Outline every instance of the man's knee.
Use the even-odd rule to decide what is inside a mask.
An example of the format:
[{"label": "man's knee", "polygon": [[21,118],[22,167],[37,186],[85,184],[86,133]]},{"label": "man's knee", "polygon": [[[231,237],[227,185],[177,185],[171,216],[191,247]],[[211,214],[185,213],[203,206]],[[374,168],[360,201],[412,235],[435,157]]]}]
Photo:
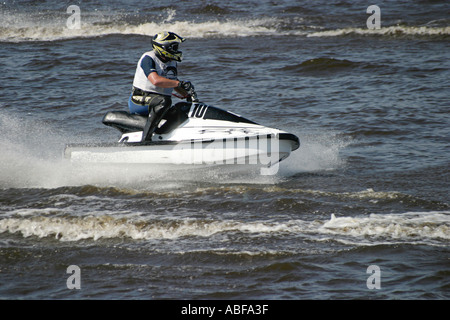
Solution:
[{"label": "man's knee", "polygon": [[172,101],[170,97],[161,97],[158,104],[154,106],[154,111],[158,114],[159,114],[168,110],[171,106]]}]

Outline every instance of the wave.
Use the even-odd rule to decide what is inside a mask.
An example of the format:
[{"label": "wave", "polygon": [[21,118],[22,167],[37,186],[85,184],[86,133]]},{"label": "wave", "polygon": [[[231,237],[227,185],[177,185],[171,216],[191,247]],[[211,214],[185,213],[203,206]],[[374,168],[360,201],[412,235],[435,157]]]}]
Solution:
[{"label": "wave", "polygon": [[320,196],[325,196],[341,198],[360,199],[365,199],[378,200],[382,199],[387,200],[400,199],[404,199],[412,196],[410,196],[399,192],[393,191],[376,191],[371,188],[362,191],[348,192],[338,192],[326,191],[307,189],[297,189],[285,188],[278,186],[272,186],[264,188],[264,191],[269,192],[285,193],[302,194],[310,194]]},{"label": "wave", "polygon": [[[174,11],[170,11],[169,16],[161,21],[152,21],[143,23],[133,24],[123,20],[119,17],[113,18],[104,19],[100,17],[94,17],[82,19],[79,29],[69,29],[66,25],[66,21],[59,19],[48,20],[41,17],[35,17],[27,15],[8,16],[0,26],[0,41],[7,42],[40,41],[52,41],[79,38],[86,38],[99,37],[118,34],[121,35],[133,35],[152,36],[157,33],[165,30],[169,30],[181,34],[185,37],[190,38],[231,37],[243,37],[261,35],[274,34],[278,31],[273,26],[274,19],[270,18],[266,18],[246,20],[228,20],[222,21],[216,20],[199,22],[191,21],[173,21],[175,15]],[[5,13],[0,17],[5,19]]]},{"label": "wave", "polygon": [[240,232],[243,236],[278,237],[290,236],[307,237],[314,241],[335,241],[355,245],[369,246],[401,242],[413,244],[444,245],[450,240],[450,232],[449,211],[431,212],[409,212],[398,214],[372,214],[368,216],[342,217],[337,217],[333,214],[330,220],[321,220],[308,221],[299,219],[279,222],[271,220],[267,221],[213,220],[189,218],[177,219],[151,219],[115,216],[110,213],[80,217],[76,216],[48,216],[55,213],[42,211],[31,213],[27,211],[22,217],[17,211],[15,217],[0,219],[0,233],[19,233],[25,237],[52,238],[62,241],[71,241],[109,239],[116,238],[138,240],[175,239],[186,237],[212,237],[216,235]]},{"label": "wave", "polygon": [[335,37],[352,35],[367,36],[389,36],[393,37],[404,36],[450,36],[450,27],[438,27],[416,26],[390,26],[388,27],[383,27],[379,29],[357,28],[346,28],[331,30],[327,30],[309,33],[306,37]]},{"label": "wave", "polygon": [[193,8],[189,10],[188,11],[188,12],[198,14],[205,14],[222,15],[229,14],[233,12],[233,10],[229,8],[227,8],[224,4],[220,3],[224,6],[221,6],[213,4],[200,4],[199,3],[200,7]]},{"label": "wave", "polygon": [[345,71],[351,71],[357,69],[363,70],[380,68],[380,66],[369,64],[371,63],[360,62],[356,62],[344,59],[337,59],[331,58],[321,57],[307,60],[299,64],[295,65],[290,65],[277,69],[277,71],[284,72],[292,73],[309,74],[316,75],[321,73],[325,73]]},{"label": "wave", "polygon": [[25,237],[36,236],[40,238],[51,237],[63,241],[77,241],[86,239],[99,240],[97,239],[126,238],[137,240],[166,239],[175,239],[190,236],[209,237],[222,232],[233,232],[238,231],[246,233],[267,233],[282,232],[287,228],[286,224],[280,223],[261,222],[219,221],[211,221],[195,219],[149,221],[141,220],[137,220],[133,221],[129,219],[106,216],[70,217],[41,217],[24,218],[8,218],[0,220],[0,233],[8,231],[11,233],[20,233]]},{"label": "wave", "polygon": [[277,185],[265,187],[263,190],[268,193],[279,193],[285,195],[292,195],[293,198],[297,195],[303,195],[317,197],[328,197],[333,199],[348,200],[354,200],[373,203],[373,204],[386,203],[397,203],[408,204],[416,206],[418,205],[425,206],[437,206],[444,209],[449,208],[449,204],[442,202],[438,202],[431,200],[423,199],[419,197],[396,191],[376,191],[371,188],[362,191],[344,192],[338,192],[308,189],[299,189],[285,188]]},{"label": "wave", "polygon": [[251,18],[252,19],[239,18],[235,19],[229,18],[219,20],[219,16],[228,16],[229,9],[210,5],[203,6],[200,13],[204,12],[214,14],[217,18],[207,21],[183,20],[175,21],[176,11],[172,9],[166,11],[163,18],[162,14],[147,19],[147,22],[142,22],[142,18],[122,14],[114,15],[98,12],[83,12],[80,29],[69,29],[66,24],[68,16],[8,12],[0,12],[0,42],[46,41],[53,41],[78,38],[84,38],[101,37],[111,35],[133,35],[152,36],[156,33],[165,30],[170,30],[189,38],[234,37],[269,36],[296,36],[319,37],[332,37],[353,35],[374,36],[448,36],[450,32],[450,27],[420,26],[391,26],[373,30],[352,27],[337,29],[316,31],[324,28],[322,26],[308,25],[302,19],[293,21],[289,18],[275,17]]},{"label": "wave", "polygon": [[[330,235],[357,238],[369,245],[377,245],[384,241],[391,242],[397,240],[403,241],[407,240],[409,243],[416,244],[425,243],[427,239],[448,242],[450,239],[450,212],[444,211],[442,212],[410,212],[399,214],[372,214],[366,217],[337,217],[333,214],[330,220],[323,224],[319,229],[321,233]],[[342,242],[346,242],[345,238]]]}]

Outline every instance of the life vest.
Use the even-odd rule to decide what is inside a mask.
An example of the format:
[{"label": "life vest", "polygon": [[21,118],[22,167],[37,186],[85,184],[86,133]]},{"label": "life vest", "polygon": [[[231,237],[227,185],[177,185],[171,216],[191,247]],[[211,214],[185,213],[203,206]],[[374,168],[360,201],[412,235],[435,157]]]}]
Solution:
[{"label": "life vest", "polygon": [[142,60],[147,56],[148,56],[153,60],[154,64],[154,68],[158,75],[173,80],[177,80],[177,62],[172,60],[165,63],[160,60],[156,55],[154,51],[150,51],[144,53],[138,61],[134,79],[133,86],[147,92],[151,92],[168,96],[171,96],[173,88],[165,88],[157,87],[150,82],[147,77],[141,65]]}]

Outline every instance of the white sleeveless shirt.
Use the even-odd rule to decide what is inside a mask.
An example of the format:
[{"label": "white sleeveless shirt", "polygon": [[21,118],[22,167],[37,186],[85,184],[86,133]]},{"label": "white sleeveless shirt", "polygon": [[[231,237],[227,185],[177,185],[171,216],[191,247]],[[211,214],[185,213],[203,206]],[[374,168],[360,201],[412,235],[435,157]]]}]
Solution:
[{"label": "white sleeveless shirt", "polygon": [[149,51],[144,53],[138,61],[134,79],[133,86],[138,88],[144,91],[156,93],[168,96],[172,95],[173,88],[165,88],[157,87],[150,82],[147,77],[141,65],[142,60],[148,55],[154,62],[154,68],[158,75],[173,80],[177,80],[177,62],[172,60],[165,63],[160,60],[153,51]]}]

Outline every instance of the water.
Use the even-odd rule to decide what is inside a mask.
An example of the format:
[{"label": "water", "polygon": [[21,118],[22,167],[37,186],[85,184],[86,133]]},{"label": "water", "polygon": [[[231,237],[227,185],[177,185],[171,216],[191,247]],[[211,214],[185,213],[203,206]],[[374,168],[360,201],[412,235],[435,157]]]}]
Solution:
[{"label": "water", "polygon": [[[5,299],[379,299],[446,299],[450,298],[449,111],[449,4],[445,1],[378,1],[381,12],[381,30],[369,30],[366,26],[368,4],[355,1],[283,1],[211,1],[191,2],[85,1],[78,3],[81,13],[81,29],[67,29],[67,8],[72,2],[3,1],[0,5],[0,67],[2,72],[0,93],[0,298]],[[105,111],[125,110],[137,60],[149,47],[151,35],[169,29],[189,39],[183,44],[184,60],[179,67],[180,79],[193,81],[202,101],[237,113],[262,124],[298,134],[302,145],[283,164],[275,177],[203,169],[177,172],[152,168],[73,166],[61,159],[65,143],[117,140],[118,132],[101,124]],[[67,289],[68,266],[77,264],[81,271],[81,289]],[[369,289],[367,268],[372,265],[380,267],[380,289]]]}]

